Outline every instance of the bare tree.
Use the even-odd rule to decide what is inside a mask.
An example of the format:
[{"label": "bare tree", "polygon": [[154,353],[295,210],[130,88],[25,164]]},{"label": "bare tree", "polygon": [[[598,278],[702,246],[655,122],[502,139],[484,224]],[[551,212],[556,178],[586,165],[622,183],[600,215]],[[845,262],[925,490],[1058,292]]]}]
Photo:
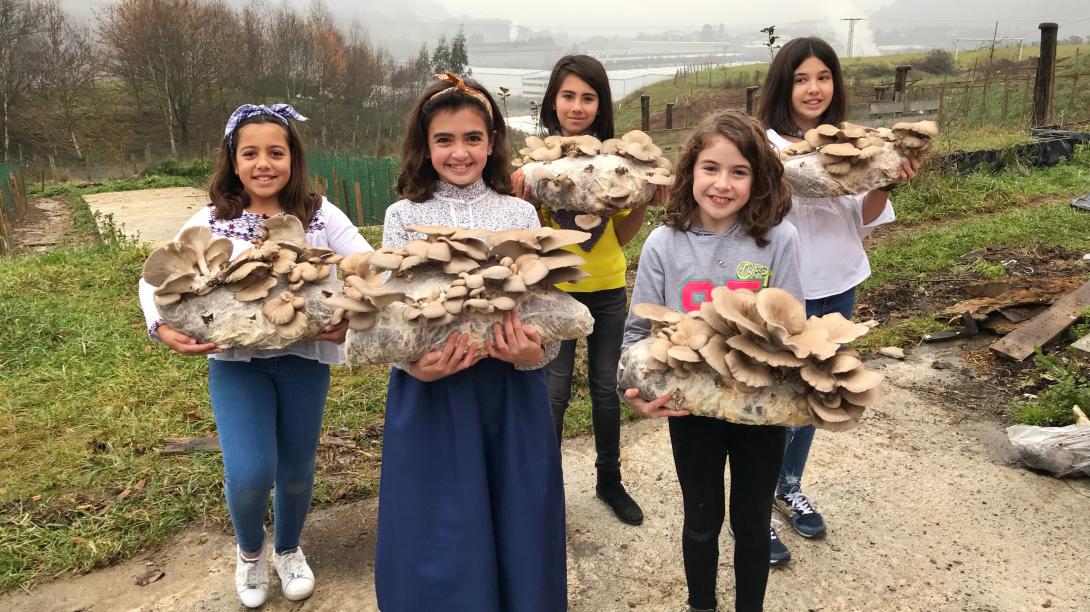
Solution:
[{"label": "bare tree", "polygon": [[8,161],[10,148],[10,121],[12,109],[21,95],[25,93],[33,84],[37,75],[36,59],[33,55],[31,38],[40,31],[39,24],[42,8],[40,4],[23,0],[0,0],[0,119],[3,123],[3,160]]},{"label": "bare tree", "polygon": [[88,28],[73,24],[56,0],[51,0],[43,9],[41,40],[41,84],[44,98],[55,103],[61,116],[64,128],[71,141],[78,160],[83,158],[75,128],[78,122],[77,105],[79,98],[87,93],[93,84],[96,67],[93,46]]}]

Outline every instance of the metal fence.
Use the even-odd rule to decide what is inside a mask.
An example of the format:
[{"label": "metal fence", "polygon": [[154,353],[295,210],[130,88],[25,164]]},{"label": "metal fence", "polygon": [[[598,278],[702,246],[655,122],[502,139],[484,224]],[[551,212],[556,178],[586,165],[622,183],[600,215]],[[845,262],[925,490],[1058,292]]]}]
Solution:
[{"label": "metal fence", "polygon": [[9,240],[14,220],[27,211],[27,200],[24,164],[21,160],[14,162],[0,162],[0,254],[6,253],[10,247]]},{"label": "metal fence", "polygon": [[387,206],[397,200],[396,182],[400,167],[398,159],[389,157],[343,156],[325,154],[310,154],[307,159],[308,171],[317,189],[348,215],[357,226],[382,224]]}]

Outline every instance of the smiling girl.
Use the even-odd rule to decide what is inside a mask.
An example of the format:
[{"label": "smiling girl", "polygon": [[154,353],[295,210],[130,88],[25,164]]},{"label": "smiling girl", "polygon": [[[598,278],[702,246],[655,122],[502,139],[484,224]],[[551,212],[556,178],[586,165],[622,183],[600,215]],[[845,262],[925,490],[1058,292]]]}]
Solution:
[{"label": "smiling girl", "polygon": [[[264,528],[270,490],[275,488],[273,561],[286,599],[306,599],[314,590],[314,577],[298,544],[312,496],[316,453],[330,378],[330,364],[343,363],[346,325],[327,326],[323,333],[278,350],[222,349],[176,331],[160,320],[151,285],[140,280],[140,298],[148,323],[149,336],[183,355],[208,355],[208,386],[225,468],[225,494],[237,541],[235,585],[242,604],[250,608],[261,606],[267,598],[269,548]],[[310,188],[300,136],[291,120],[305,120],[289,104],[246,105],[239,107],[229,118],[209,191],[212,203],[192,216],[182,227],[209,226],[214,237],[231,239],[234,257],[253,246],[251,241],[264,236],[263,220],[276,215],[295,215],[302,223],[308,245],[330,248],[343,255],[372,249],[345,214]]]},{"label": "smiling girl", "polygon": [[[681,150],[664,226],[650,232],[641,254],[631,303],[652,303],[687,311],[698,309],[716,286],[757,291],[768,286],[780,287],[801,299],[797,235],[792,224],[782,222],[790,205],[790,189],[783,180],[783,169],[757,121],[736,111],[724,111],[704,118]],[[725,517],[724,472],[729,456],[730,525],[735,538],[734,559],[736,610],[761,611],[767,579],[770,544],[767,532],[785,433],[784,427],[738,424],[671,409],[669,394],[647,402],[639,398],[637,389],[626,389],[623,397],[640,413],[648,417],[668,417],[675,466],[683,497],[682,549],[691,610],[715,610],[720,531]],[[625,348],[649,336],[650,322],[629,312],[624,334]]]},{"label": "smiling girl", "polygon": [[[808,317],[837,312],[850,319],[855,306],[856,286],[870,275],[870,266],[861,241],[877,226],[895,220],[889,197],[892,185],[865,193],[827,198],[794,197],[788,218],[799,232],[806,311]],[[775,56],[763,85],[757,114],[768,128],[767,136],[777,150],[800,140],[806,131],[820,124],[840,124],[847,116],[847,99],[841,67],[835,51],[823,39],[811,37],[790,40]],[[787,517],[796,533],[805,538],[819,538],[826,534],[826,523],[802,491],[801,480],[815,432],[813,425],[789,429],[775,500],[775,508]],[[770,559],[771,565],[782,565],[790,559],[790,552],[770,525],[770,537],[773,543]],[[919,159],[912,157],[903,163],[899,174],[902,181],[912,179],[919,166]]]},{"label": "smiling girl", "polygon": [[[486,342],[482,351],[464,335],[453,332],[445,344],[413,363],[393,367],[389,381],[384,432],[375,573],[379,609],[387,610],[552,611],[566,609],[566,564],[563,487],[559,453],[553,433],[544,365],[557,352],[557,344],[543,347],[538,333],[512,313],[494,328],[495,343]],[[420,235],[407,230],[414,225],[437,225],[496,231],[540,226],[533,206],[511,195],[505,127],[500,110],[480,85],[448,73],[422,95],[408,117],[398,187],[403,199],[387,208],[382,245],[399,249]]]}]

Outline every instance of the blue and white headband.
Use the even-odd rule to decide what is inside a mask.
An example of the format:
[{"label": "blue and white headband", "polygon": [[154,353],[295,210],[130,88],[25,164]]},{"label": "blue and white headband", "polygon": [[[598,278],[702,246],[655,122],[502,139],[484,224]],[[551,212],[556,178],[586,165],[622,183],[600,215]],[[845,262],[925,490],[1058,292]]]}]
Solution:
[{"label": "blue and white headband", "polygon": [[256,115],[269,115],[285,126],[289,125],[289,119],[301,121],[307,121],[306,117],[295,111],[291,105],[284,103],[277,103],[268,105],[245,104],[237,108],[230,116],[226,125],[224,135],[229,150],[234,150],[234,133],[239,124],[249,117]]}]

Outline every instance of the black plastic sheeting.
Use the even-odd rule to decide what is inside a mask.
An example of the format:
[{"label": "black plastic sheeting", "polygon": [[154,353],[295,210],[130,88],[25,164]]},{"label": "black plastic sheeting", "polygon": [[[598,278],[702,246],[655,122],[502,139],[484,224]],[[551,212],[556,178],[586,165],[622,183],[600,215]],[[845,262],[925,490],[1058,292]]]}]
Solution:
[{"label": "black plastic sheeting", "polygon": [[1075,147],[1080,144],[1090,143],[1090,133],[1040,128],[1031,130],[1031,134],[1042,139],[1002,150],[987,150],[951,153],[938,157],[935,161],[939,167],[965,175],[974,172],[982,167],[993,172],[1001,170],[1007,166],[1019,164],[1033,167],[1054,166],[1064,159],[1073,160]]}]

